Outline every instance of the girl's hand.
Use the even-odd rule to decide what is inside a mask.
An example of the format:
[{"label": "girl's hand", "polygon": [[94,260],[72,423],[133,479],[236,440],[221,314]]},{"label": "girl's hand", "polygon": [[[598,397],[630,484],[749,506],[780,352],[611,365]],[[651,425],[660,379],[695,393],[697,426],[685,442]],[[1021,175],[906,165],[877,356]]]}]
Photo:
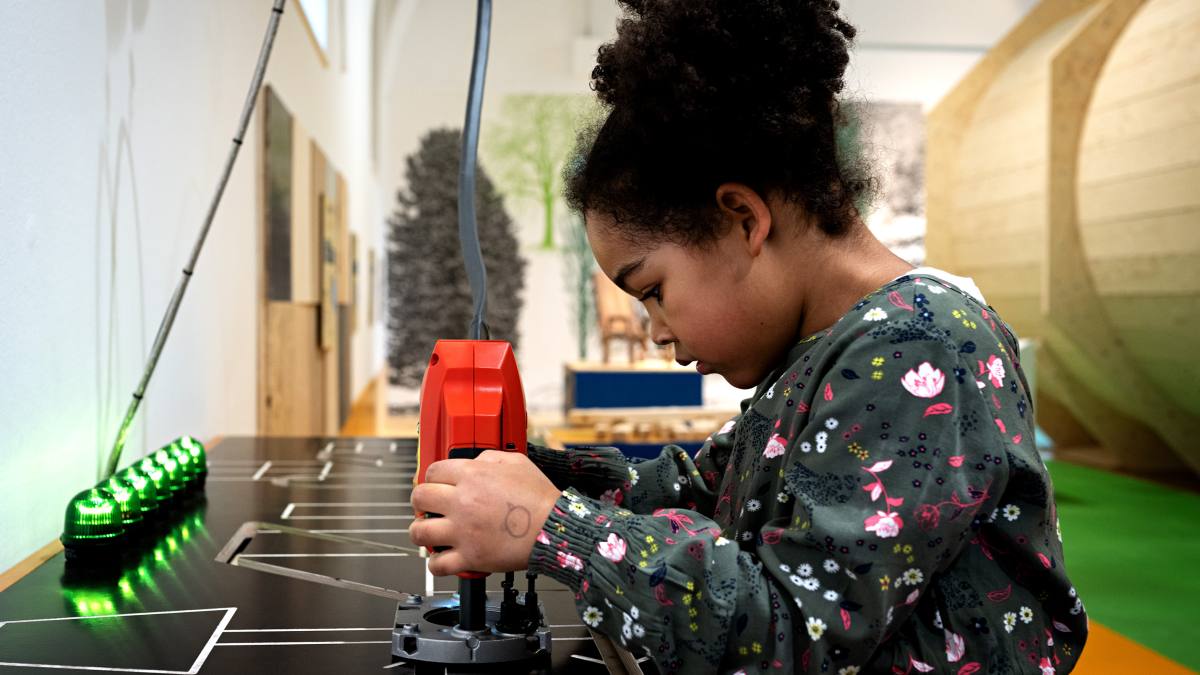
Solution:
[{"label": "girl's hand", "polygon": [[474,459],[450,459],[434,463],[427,469],[425,482],[412,489],[411,500],[414,511],[441,514],[441,518],[417,518],[410,527],[409,534],[414,543],[428,548],[449,547],[446,551],[432,554],[428,569],[435,575],[450,575],[465,571],[504,572],[525,569],[537,535],[561,492],[523,453],[486,451]]}]

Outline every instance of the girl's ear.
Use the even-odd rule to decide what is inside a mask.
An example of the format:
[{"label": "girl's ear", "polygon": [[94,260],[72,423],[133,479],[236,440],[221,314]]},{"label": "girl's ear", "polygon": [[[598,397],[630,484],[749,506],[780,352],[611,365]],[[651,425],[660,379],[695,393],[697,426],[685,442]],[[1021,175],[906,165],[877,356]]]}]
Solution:
[{"label": "girl's ear", "polygon": [[756,256],[760,253],[764,244],[770,233],[773,224],[771,212],[764,200],[756,191],[744,184],[738,183],[723,183],[716,190],[716,200],[726,231],[732,234],[737,233],[744,241],[751,255]]}]

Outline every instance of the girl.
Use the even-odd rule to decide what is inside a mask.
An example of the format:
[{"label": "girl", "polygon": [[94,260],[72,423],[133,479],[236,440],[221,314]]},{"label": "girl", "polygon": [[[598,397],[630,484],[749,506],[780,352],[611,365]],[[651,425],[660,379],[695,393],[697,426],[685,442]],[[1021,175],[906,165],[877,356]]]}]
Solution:
[{"label": "girl", "polygon": [[741,387],[758,386],[739,414],[706,442],[695,458],[670,445],[653,461],[631,464],[612,448],[581,449],[562,453],[531,446],[529,456],[499,453],[435,464],[412,494],[413,507],[446,516],[414,523],[409,533],[418,545],[453,547],[429,560],[434,574],[531,569],[572,588],[583,621],[634,651],[646,650],[663,672],[963,673],[1066,672],[1076,663],[1088,629],[1082,605],[1065,572],[1051,485],[1034,445],[1033,413],[1014,335],[967,280],[905,264],[870,235],[854,206],[867,184],[836,152],[837,101],[854,29],[839,18],[834,0],[627,0],[616,41],[601,48],[592,83],[608,113],[597,129],[587,132],[568,177],[568,200],[586,216],[589,239],[600,266],[618,285],[645,303],[656,343],[673,344],[678,359]]}]

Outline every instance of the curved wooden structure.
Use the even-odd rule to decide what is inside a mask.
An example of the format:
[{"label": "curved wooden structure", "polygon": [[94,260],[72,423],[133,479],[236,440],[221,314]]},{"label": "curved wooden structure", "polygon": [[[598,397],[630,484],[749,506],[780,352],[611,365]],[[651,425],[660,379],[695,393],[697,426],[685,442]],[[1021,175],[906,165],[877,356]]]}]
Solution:
[{"label": "curved wooden structure", "polygon": [[1192,0],[1044,0],[950,92],[929,117],[927,250],[930,263],[971,277],[1023,337],[1040,339],[1038,396],[1051,399],[1039,408],[1039,419],[1052,435],[1077,435],[1080,428],[1111,452],[1120,467],[1161,470],[1186,463],[1200,472],[1200,364],[1189,344],[1200,332],[1200,49],[1200,4]]}]

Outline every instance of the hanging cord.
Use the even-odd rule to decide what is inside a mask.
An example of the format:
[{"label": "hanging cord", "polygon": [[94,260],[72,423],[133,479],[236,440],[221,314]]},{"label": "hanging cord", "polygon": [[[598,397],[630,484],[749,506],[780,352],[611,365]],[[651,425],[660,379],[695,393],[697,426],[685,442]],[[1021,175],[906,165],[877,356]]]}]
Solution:
[{"label": "hanging cord", "polygon": [[487,64],[492,4],[490,0],[479,0],[478,7],[473,59],[464,129],[459,178],[458,204],[459,236],[467,273],[473,295],[474,311],[470,326],[469,339],[490,339],[490,331],[485,320],[487,295],[487,275],[482,255],[476,218],[475,196],[477,152],[485,75]]},{"label": "hanging cord", "polygon": [[200,231],[189,258],[159,326],[144,372],[117,433],[115,441],[109,456],[105,478],[113,475],[118,467],[127,435],[137,412],[173,324],[221,199],[243,140],[260,89],[286,0],[274,0],[269,21],[251,83],[242,111],[236,134]]}]

